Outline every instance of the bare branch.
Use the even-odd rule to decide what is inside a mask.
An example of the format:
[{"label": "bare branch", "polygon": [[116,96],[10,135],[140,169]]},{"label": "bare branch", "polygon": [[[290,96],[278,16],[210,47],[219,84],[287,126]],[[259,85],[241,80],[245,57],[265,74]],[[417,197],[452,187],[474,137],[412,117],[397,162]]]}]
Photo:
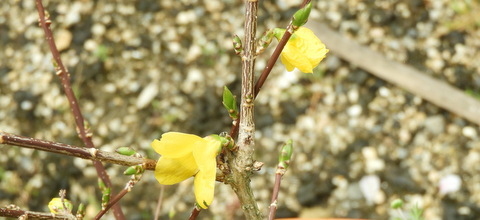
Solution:
[{"label": "bare branch", "polygon": [[275,219],[275,216],[277,208],[278,201],[277,201],[280,187],[281,183],[281,180],[283,175],[280,173],[276,173],[275,178],[275,182],[273,191],[272,196],[269,213],[268,219],[271,220]]},{"label": "bare branch", "polygon": [[67,219],[71,219],[72,216],[63,215],[59,215],[50,213],[37,212],[21,210],[17,208],[13,208],[11,209],[6,207],[4,208],[0,208],[0,216],[5,217],[11,218],[26,219],[50,219],[48,220],[54,219],[63,220]]},{"label": "bare branch", "polygon": [[244,46],[242,56],[242,88],[240,114],[240,119],[236,126],[239,125],[238,139],[237,144],[239,149],[235,152],[229,151],[227,153],[229,166],[232,172],[227,182],[231,185],[238,197],[242,206],[246,219],[263,219],[250,186],[250,176],[253,170],[254,136],[255,126],[253,118],[254,108],[253,102],[254,100],[254,70],[256,55],[256,44],[255,40],[257,20],[257,14],[258,0],[248,0],[245,4],[245,23],[244,27],[245,33]]},{"label": "bare branch", "polygon": [[129,156],[125,156],[117,153],[107,152],[99,150],[93,148],[89,149],[71,145],[60,143],[25,137],[7,133],[0,131],[0,144],[4,144],[11,145],[44,151],[70,156],[76,157],[89,160],[116,164],[124,166],[132,166],[140,164],[145,164],[145,169],[150,170],[155,170],[156,161],[151,159],[141,158]]},{"label": "bare branch", "polygon": [[[57,75],[60,79],[67,98],[76,123],[77,128],[77,132],[87,148],[95,148],[95,147],[91,138],[92,134],[86,130],[85,126],[85,122],[76,98],[70,84],[70,75],[63,63],[61,59],[60,54],[55,43],[53,34],[50,28],[51,21],[48,13],[46,14],[41,0],[36,0],[36,4],[39,17],[40,25],[43,29],[45,33],[45,37],[49,45],[50,50],[55,61],[55,70]],[[108,187],[112,186],[110,179],[102,163],[99,161],[94,160],[93,163],[96,169],[98,175],[106,185]],[[126,219],[119,205],[114,206],[114,216],[118,219]]]}]

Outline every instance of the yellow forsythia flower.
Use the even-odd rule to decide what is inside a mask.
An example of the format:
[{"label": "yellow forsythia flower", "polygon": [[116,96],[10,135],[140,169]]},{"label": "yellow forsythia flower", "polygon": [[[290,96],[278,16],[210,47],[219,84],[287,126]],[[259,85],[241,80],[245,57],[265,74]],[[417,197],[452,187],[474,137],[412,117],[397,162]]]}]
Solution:
[{"label": "yellow forsythia flower", "polygon": [[166,185],[170,185],[178,183],[194,175],[194,191],[197,203],[202,209],[207,209],[213,200],[216,174],[216,157],[220,151],[222,144],[217,135],[213,135],[202,138],[196,135],[174,132],[169,132],[163,134],[160,140],[155,140],[150,144],[156,152],[162,155],[156,164],[155,173],[155,177],[160,184]]},{"label": "yellow forsythia flower", "polygon": [[305,73],[313,73],[313,68],[317,66],[323,58],[324,59],[329,50],[325,46],[315,35],[309,28],[301,27],[297,30],[296,30],[285,46],[281,54],[281,62],[285,65],[287,70],[291,71],[296,68]]},{"label": "yellow forsythia flower", "polygon": [[65,199],[64,200],[65,208],[66,206],[67,210],[65,210],[61,200],[61,198],[56,197],[58,198],[54,198],[49,202],[48,207],[51,213],[54,214],[70,214],[73,207],[72,203],[69,200]]}]

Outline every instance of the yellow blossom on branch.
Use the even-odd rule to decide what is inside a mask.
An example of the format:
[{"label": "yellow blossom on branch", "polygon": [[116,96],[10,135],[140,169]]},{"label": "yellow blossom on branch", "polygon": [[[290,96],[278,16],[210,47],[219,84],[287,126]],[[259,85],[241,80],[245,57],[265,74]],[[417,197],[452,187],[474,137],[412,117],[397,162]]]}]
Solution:
[{"label": "yellow blossom on branch", "polygon": [[[294,67],[305,73],[313,73],[313,69],[324,59],[329,50],[326,47],[316,35],[309,29],[304,27],[300,27],[299,29],[295,31],[285,46],[281,54],[281,61],[285,66],[288,71],[293,71]],[[275,35],[278,40],[282,37],[285,30],[283,29],[276,29]]]},{"label": "yellow blossom on branch", "polygon": [[195,135],[176,132],[169,132],[162,135],[161,140],[155,140],[150,144],[154,150],[162,156],[157,162],[155,170],[155,177],[160,184],[166,185],[170,185],[178,183],[190,177],[194,176],[194,191],[197,205],[206,210],[213,200],[216,174],[216,157],[220,151],[222,146],[222,141],[220,136],[216,135],[211,135],[204,138]]},{"label": "yellow blossom on branch", "polygon": [[63,203],[62,204],[62,199],[57,197],[58,198],[54,198],[49,202],[48,207],[51,213],[54,214],[70,214],[72,210],[73,206],[71,202],[69,200],[65,199],[63,199]]}]

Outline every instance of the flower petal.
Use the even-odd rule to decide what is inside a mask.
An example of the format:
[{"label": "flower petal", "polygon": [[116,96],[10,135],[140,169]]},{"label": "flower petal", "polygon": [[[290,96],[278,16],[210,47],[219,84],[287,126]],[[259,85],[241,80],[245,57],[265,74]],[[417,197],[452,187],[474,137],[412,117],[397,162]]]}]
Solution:
[{"label": "flower petal", "polygon": [[163,134],[160,140],[155,140],[150,144],[155,151],[163,156],[166,156],[170,158],[177,158],[182,157],[192,152],[193,147],[196,142],[203,140],[201,137],[195,135],[176,132],[168,132]]},{"label": "flower petal", "polygon": [[178,183],[188,178],[193,176],[198,170],[198,168],[193,157],[191,153],[184,157],[176,158],[161,157],[158,161],[156,165],[155,172],[155,177],[160,184],[166,185],[170,185]]},{"label": "flower petal", "polygon": [[281,59],[281,61],[285,66],[288,72],[289,72],[293,71],[295,67],[283,56],[286,56],[282,53],[280,57]]},{"label": "flower petal", "polygon": [[196,201],[199,206],[204,209],[207,209],[210,204],[212,203],[214,195],[215,181],[216,172],[215,171],[216,166],[214,163],[213,167],[213,171],[212,173],[212,169],[206,170],[200,170],[196,175],[194,181],[194,190]]},{"label": "flower petal", "polygon": [[328,52],[329,51],[317,36],[311,30],[307,28],[301,27],[294,33],[298,35],[299,35],[301,40],[297,41],[297,45],[296,46],[309,60],[312,66],[315,67],[319,64],[321,60],[323,60]]},{"label": "flower petal", "polygon": [[218,140],[209,136],[208,136],[204,138],[202,142],[197,142],[194,147],[193,151],[193,155],[197,164],[199,168],[199,170],[213,170],[211,171],[215,173],[216,163],[216,157],[218,154],[221,148],[221,142]]},{"label": "flower petal", "polygon": [[[296,44],[287,44],[285,47],[282,58],[293,66],[294,66],[304,73],[312,73],[313,71],[313,67],[308,59],[305,55],[300,49],[296,47]],[[294,42],[301,41],[301,40],[296,38]]]}]

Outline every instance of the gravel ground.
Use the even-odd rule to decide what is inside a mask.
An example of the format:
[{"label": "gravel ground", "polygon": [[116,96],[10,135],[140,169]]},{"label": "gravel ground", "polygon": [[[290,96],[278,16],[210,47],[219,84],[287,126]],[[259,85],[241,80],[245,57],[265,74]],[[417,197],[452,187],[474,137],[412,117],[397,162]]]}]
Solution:
[{"label": "gravel ground", "polygon": [[[396,198],[405,199],[407,209],[417,204],[425,209],[425,219],[480,219],[480,142],[478,126],[447,112],[340,59],[331,53],[313,74],[287,73],[281,64],[277,65],[257,100],[256,108],[257,132],[257,159],[266,163],[252,182],[261,209],[266,210],[271,192],[277,148],[288,138],[293,138],[296,147],[292,167],[285,177],[281,190],[278,217],[349,217],[379,219],[392,219],[398,214],[389,208],[389,203]],[[119,146],[132,146],[148,158],[159,158],[149,147],[151,141],[167,131],[179,131],[204,135],[229,130],[230,120],[221,105],[221,89],[227,84],[237,95],[239,90],[240,59],[233,53],[230,38],[233,33],[243,36],[243,2],[236,0],[192,0],[96,1],[86,0],[70,2],[52,0],[43,2],[52,17],[52,25],[64,62],[72,75],[73,85],[85,116],[92,126],[95,144],[103,150],[112,151]],[[327,22],[331,27],[393,60],[407,64],[476,96],[480,95],[480,34],[478,12],[480,4],[477,0],[397,0],[379,1],[338,0],[334,1],[315,1],[312,18]],[[6,0],[0,7],[0,129],[7,132],[66,143],[80,145],[68,104],[53,70],[51,58],[42,30],[38,25],[34,1]],[[87,211],[91,216],[97,212],[99,192],[96,188],[96,173],[90,162],[8,146],[0,146],[0,206],[13,203],[23,208],[38,211],[47,211],[46,203],[62,188],[68,189],[68,198],[75,203],[88,203]],[[161,187],[149,172],[138,186],[122,200],[128,219],[151,219]],[[266,28],[283,27],[299,2],[290,0],[260,1],[258,32],[263,32]],[[166,187],[163,214],[176,213],[174,219],[185,219],[189,214],[193,197],[190,180],[177,185]],[[226,186],[218,183],[216,198],[209,211],[201,214],[204,219],[241,219],[241,212],[233,192]],[[107,170],[119,190],[129,178],[121,176],[124,168],[107,165]],[[258,57],[256,69],[261,71],[271,49]]]}]

